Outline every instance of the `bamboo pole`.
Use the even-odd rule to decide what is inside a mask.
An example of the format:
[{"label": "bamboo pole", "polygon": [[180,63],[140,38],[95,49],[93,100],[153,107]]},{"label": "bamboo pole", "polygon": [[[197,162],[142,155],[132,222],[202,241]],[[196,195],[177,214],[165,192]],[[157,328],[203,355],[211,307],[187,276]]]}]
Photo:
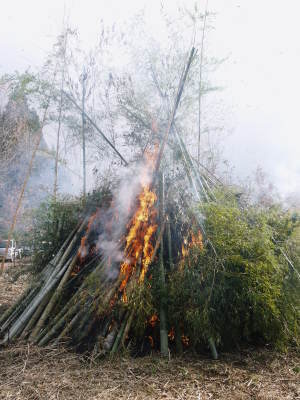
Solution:
[{"label": "bamboo pole", "polygon": [[34,343],[36,343],[40,346],[44,346],[47,345],[50,341],[58,332],[62,330],[67,323],[68,320],[72,318],[78,312],[80,308],[80,304],[76,303],[71,309],[67,310],[66,314],[62,315],[61,317],[55,325],[49,330],[48,329],[47,333],[38,341],[37,342],[38,336]]},{"label": "bamboo pole", "polygon": [[115,322],[115,325],[108,334],[105,339],[103,345],[104,350],[107,352],[109,352],[111,349],[115,340],[117,334],[118,328],[117,330],[117,325]]},{"label": "bamboo pole", "polygon": [[212,357],[215,361],[216,360],[218,359],[218,355],[215,344],[214,340],[211,336],[208,340],[209,346],[211,351]]},{"label": "bamboo pole", "polygon": [[111,354],[115,354],[118,350],[119,346],[121,340],[126,326],[129,319],[129,315],[127,312],[126,314],[121,325],[120,329],[118,333],[115,341],[113,345],[111,350]]},{"label": "bamboo pole", "polygon": [[31,334],[31,339],[34,340],[37,335],[42,328],[46,320],[50,314],[52,310],[60,296],[64,286],[72,271],[76,263],[77,259],[77,252],[76,254],[71,261],[65,273],[59,283],[51,298],[42,314],[37,323],[34,329]]},{"label": "bamboo pole", "polygon": [[[81,298],[80,297],[82,292],[87,286],[87,282],[89,278],[88,278],[83,281],[81,285],[76,292],[54,319],[52,323],[46,328],[37,335],[34,342],[40,345],[44,345],[48,343],[55,335],[58,331],[62,329],[66,322],[67,316],[73,315],[79,310]],[[90,272],[89,277],[93,278],[97,272],[101,272],[105,264],[105,259],[103,259],[94,270]]]},{"label": "bamboo pole", "polygon": [[129,332],[133,319],[135,311],[133,309],[128,319],[122,336],[121,343],[123,347],[125,346],[125,342]]},{"label": "bamboo pole", "polygon": [[0,332],[5,332],[17,319],[25,309],[32,300],[39,290],[39,287],[34,287],[36,288],[31,288],[31,289],[26,297],[18,305],[11,315],[3,322],[3,324],[0,329]]},{"label": "bamboo pole", "polygon": [[4,344],[17,335],[23,330],[28,321],[34,313],[36,309],[40,304],[43,299],[55,286],[65,272],[68,265],[66,264],[58,274],[49,281],[40,291],[26,308],[18,319],[12,326],[5,336],[1,343]]},{"label": "bamboo pole", "polygon": [[[160,347],[161,355],[165,357],[168,356],[168,343],[167,320],[167,316],[165,306],[165,272],[163,260],[163,236],[160,245],[159,263],[160,287],[161,294],[160,303]],[[159,183],[159,208],[160,230],[161,230],[164,219],[165,221],[164,214],[164,176],[161,172]]]},{"label": "bamboo pole", "polygon": [[[27,297],[33,289],[32,287],[29,287],[17,300],[12,306],[8,308],[8,309],[0,318],[0,324],[4,323],[15,311],[23,302]],[[1,330],[1,325],[0,327],[0,332]]]},{"label": "bamboo pole", "polygon": [[173,263],[172,250],[172,240],[171,235],[170,220],[168,215],[167,222],[167,232],[168,246],[169,264],[171,269],[173,269],[174,265]]},{"label": "bamboo pole", "polygon": [[67,338],[67,336],[76,324],[79,319],[80,319],[84,312],[83,310],[80,310],[71,320],[65,327],[55,341],[55,344],[58,344],[63,338]]},{"label": "bamboo pole", "polygon": [[34,341],[34,343],[39,343],[44,336],[49,333],[52,328],[59,322],[61,318],[67,314],[68,310],[70,310],[74,305],[74,296],[72,296],[69,300],[62,308],[58,313],[57,315],[53,317],[47,326],[42,329],[37,336]]},{"label": "bamboo pole", "polygon": [[25,339],[27,336],[31,334],[31,331],[46,305],[49,300],[49,299],[51,296],[51,292],[46,296],[45,295],[44,299],[33,315],[30,319],[28,323],[25,327],[21,335],[20,334],[21,339]]},{"label": "bamboo pole", "polygon": [[177,109],[183,92],[184,87],[190,67],[194,57],[195,52],[195,48],[193,47],[192,47],[186,67],[184,72],[180,80],[178,88],[176,97],[174,103],[173,108],[168,124],[167,129],[163,138],[162,142],[157,159],[155,169],[156,173],[158,172],[162,158],[165,146],[167,142],[169,134],[172,128],[175,118]]}]

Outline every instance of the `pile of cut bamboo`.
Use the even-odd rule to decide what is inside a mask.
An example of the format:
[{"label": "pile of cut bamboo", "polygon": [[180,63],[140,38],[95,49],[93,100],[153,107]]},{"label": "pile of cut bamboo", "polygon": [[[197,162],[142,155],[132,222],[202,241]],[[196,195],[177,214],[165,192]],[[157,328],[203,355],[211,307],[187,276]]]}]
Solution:
[{"label": "pile of cut bamboo", "polygon": [[121,310],[113,313],[113,300],[118,294],[118,288],[120,284],[120,277],[112,279],[108,276],[106,270],[108,263],[107,258],[99,254],[87,257],[87,261],[82,263],[80,255],[80,249],[82,238],[91,232],[87,232],[89,218],[85,218],[69,236],[59,251],[53,259],[44,269],[40,277],[39,282],[35,282],[0,319],[0,332],[2,336],[1,344],[5,344],[12,340],[19,338],[25,339],[40,345],[46,345],[50,342],[56,343],[72,338],[72,343],[78,345],[86,339],[92,330],[96,328],[98,337],[93,342],[99,341],[102,345],[103,350],[115,352],[118,348],[120,343],[124,343],[124,338],[128,332],[132,316],[126,314]]}]

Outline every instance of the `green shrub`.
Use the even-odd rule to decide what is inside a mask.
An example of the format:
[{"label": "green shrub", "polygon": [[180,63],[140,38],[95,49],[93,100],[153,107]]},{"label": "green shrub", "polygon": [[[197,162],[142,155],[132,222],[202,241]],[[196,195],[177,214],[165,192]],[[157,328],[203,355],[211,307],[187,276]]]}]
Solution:
[{"label": "green shrub", "polygon": [[[169,310],[168,312],[170,325],[175,325],[179,320],[194,347],[200,346],[212,336],[222,347],[229,348],[245,343],[264,344],[268,343],[282,348],[290,340],[299,341],[299,280],[295,271],[291,269],[274,242],[274,226],[276,220],[276,234],[280,239],[280,245],[284,247],[295,227],[289,215],[275,209],[266,211],[253,209],[241,210],[236,203],[227,201],[222,205],[215,203],[207,204],[203,211],[205,215],[205,226],[208,237],[214,245],[218,258],[207,242],[204,249],[192,248],[184,259],[182,266],[169,274],[168,285]],[[299,273],[299,264],[296,265]]]},{"label": "green shrub", "polygon": [[64,197],[55,201],[51,199],[42,203],[35,213],[33,220],[33,227],[30,239],[33,249],[33,272],[37,273],[41,271],[57,252],[68,236],[78,223],[80,214],[82,210],[82,206],[80,201],[69,197]]}]

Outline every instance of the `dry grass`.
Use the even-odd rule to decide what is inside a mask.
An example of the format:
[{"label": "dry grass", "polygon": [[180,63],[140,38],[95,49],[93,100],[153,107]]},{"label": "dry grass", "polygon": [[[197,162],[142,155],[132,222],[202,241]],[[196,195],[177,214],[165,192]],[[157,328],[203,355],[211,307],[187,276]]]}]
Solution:
[{"label": "dry grass", "polygon": [[[85,399],[199,399],[256,400],[300,399],[300,354],[292,353],[285,355],[264,350],[232,355],[222,355],[222,360],[214,361],[202,358],[186,358],[164,360],[155,355],[138,359],[120,358],[101,360],[72,353],[63,348],[42,348],[18,342],[0,350],[0,399],[26,400],[33,399]],[[23,277],[21,282],[10,283],[8,273],[0,278],[0,303],[9,303],[19,294],[26,281]]]},{"label": "dry grass", "polygon": [[40,348],[26,344],[19,344],[10,346],[0,352],[1,399],[85,399],[211,399],[257,399],[261,400],[294,399],[300,399],[299,375],[296,371],[300,361],[296,354],[292,357],[269,353],[265,351],[241,356],[228,356],[223,360],[217,362],[203,359],[179,359],[163,360],[156,356],[137,359],[119,358],[112,360],[95,360],[81,357],[62,348]]}]

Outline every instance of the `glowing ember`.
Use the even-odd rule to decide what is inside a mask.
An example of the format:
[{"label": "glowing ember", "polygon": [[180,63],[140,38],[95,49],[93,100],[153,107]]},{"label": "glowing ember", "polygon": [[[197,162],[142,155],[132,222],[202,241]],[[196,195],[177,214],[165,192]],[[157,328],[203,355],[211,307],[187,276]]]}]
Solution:
[{"label": "glowing ember", "polygon": [[175,337],[175,331],[174,327],[171,327],[171,329],[168,334],[169,339],[170,341],[174,341]]},{"label": "glowing ember", "polygon": [[183,344],[185,347],[189,346],[189,338],[187,336],[183,335],[181,336],[181,340]]},{"label": "glowing ember", "polygon": [[153,328],[154,328],[158,321],[158,317],[155,313],[154,316],[153,314],[149,320],[149,325]]},{"label": "glowing ember", "polygon": [[154,348],[154,341],[152,336],[148,336],[149,341],[152,348]]}]

